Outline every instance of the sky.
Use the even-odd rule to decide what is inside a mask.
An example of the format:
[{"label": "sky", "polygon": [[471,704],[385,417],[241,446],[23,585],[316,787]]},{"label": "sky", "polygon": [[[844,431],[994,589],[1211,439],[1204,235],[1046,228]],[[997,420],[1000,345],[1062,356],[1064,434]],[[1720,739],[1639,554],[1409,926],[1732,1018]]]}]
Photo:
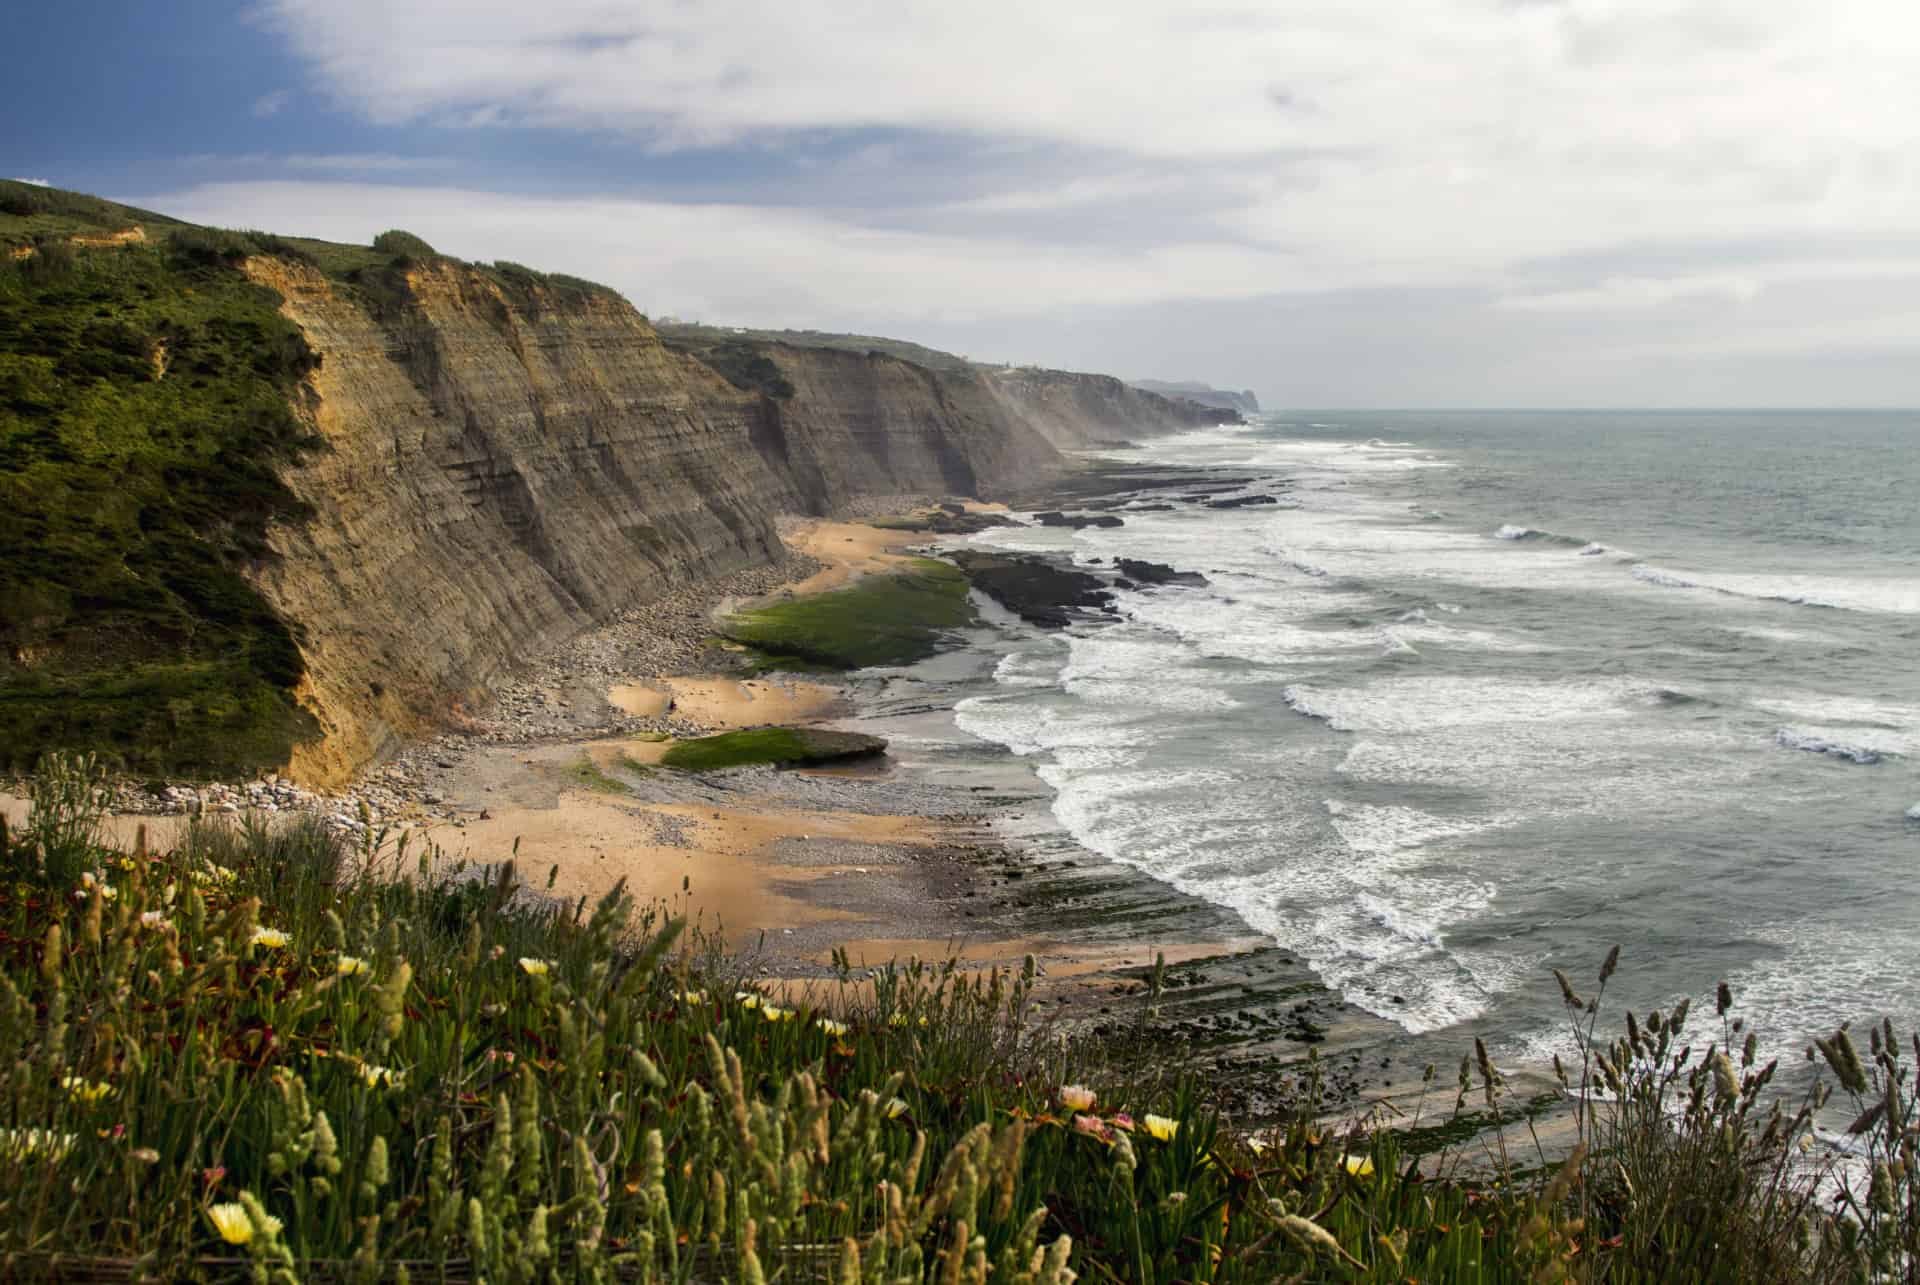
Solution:
[{"label": "sky", "polygon": [[508,259],[613,284],[650,316],[897,335],[978,358],[1251,388],[1275,406],[1916,406],[1920,394],[1920,9],[1890,0],[1267,0],[1256,2],[795,0],[67,0],[10,14],[8,76],[0,80],[0,175],[50,182],[209,223],[355,241],[400,226],[465,259]]}]

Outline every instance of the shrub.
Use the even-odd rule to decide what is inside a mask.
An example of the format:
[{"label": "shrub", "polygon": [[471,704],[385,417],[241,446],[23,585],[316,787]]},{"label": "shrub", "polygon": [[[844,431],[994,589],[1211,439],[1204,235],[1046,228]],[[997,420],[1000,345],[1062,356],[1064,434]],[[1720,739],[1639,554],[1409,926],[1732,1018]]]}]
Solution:
[{"label": "shrub", "polygon": [[422,238],[404,230],[394,229],[380,233],[372,240],[372,247],[378,252],[399,259],[419,261],[436,257],[435,249]]}]

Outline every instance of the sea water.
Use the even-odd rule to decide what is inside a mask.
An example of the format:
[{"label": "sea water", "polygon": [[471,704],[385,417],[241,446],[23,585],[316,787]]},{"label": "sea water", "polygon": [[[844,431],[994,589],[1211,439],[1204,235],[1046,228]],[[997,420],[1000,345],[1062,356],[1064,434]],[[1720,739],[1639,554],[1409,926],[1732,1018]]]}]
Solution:
[{"label": "sea water", "polygon": [[1612,997],[1637,1008],[1707,995],[1725,979],[1771,1050],[1791,1056],[1811,1035],[1885,1014],[1911,1029],[1920,1010],[1920,413],[1272,413],[1249,425],[1192,432],[1111,456],[1126,463],[1228,469],[1280,503],[1222,510],[1157,491],[1138,502],[1176,503],[1172,512],[1120,508],[1121,528],[992,530],[973,544],[1063,554],[1084,565],[1132,556],[1204,573],[1210,584],[1120,591],[1116,620],[1049,632],[1004,626],[998,667],[957,709],[963,730],[1027,758],[1051,787],[1056,818],[1082,845],[1231,911],[1302,958],[1347,999],[1416,1033],[1486,1036],[1497,1057],[1536,1061],[1565,1040],[1554,966],[1589,981],[1611,945],[1624,948]]}]

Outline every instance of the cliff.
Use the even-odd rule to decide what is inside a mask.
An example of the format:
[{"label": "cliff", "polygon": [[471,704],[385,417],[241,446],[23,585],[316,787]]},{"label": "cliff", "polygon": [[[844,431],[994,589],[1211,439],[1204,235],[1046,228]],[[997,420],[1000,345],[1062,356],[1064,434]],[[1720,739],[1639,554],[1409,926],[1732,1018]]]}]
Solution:
[{"label": "cliff", "polygon": [[870,496],[1001,494],[1063,467],[1059,450],[1203,423],[1199,408],[1135,391],[1109,377],[915,363],[896,352],[708,336],[701,351],[673,349],[641,314],[612,290],[507,264],[462,264],[399,232],[364,248],[155,222],[142,239],[97,237],[133,211],[71,194],[34,190],[0,213],[0,231],[34,249],[0,272],[0,424],[0,489],[11,498],[0,547],[0,720],[17,766],[46,748],[103,748],[142,772],[240,771],[284,764],[309,781],[334,781],[479,701],[514,664],[669,588],[779,558],[778,514],[835,514]]},{"label": "cliff", "polygon": [[1022,367],[986,372],[990,386],[1008,410],[1058,447],[1071,448],[1108,444],[1195,427],[1243,422],[1237,412],[1180,399],[1172,399],[1131,386],[1111,376]]},{"label": "cliff", "polygon": [[1134,387],[1172,398],[1186,399],[1204,405],[1235,410],[1243,415],[1259,413],[1261,409],[1256,394],[1251,390],[1236,391],[1219,389],[1198,381],[1176,381],[1134,380]]}]

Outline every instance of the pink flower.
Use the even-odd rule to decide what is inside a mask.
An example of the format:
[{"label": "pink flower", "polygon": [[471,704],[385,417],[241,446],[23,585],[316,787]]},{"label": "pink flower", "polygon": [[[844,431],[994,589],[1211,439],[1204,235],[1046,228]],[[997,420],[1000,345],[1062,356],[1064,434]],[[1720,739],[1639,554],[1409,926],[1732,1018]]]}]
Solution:
[{"label": "pink flower", "polygon": [[1105,1141],[1110,1137],[1110,1132],[1105,1122],[1096,1116],[1080,1114],[1073,1117],[1073,1127],[1075,1131]]},{"label": "pink flower", "polygon": [[1135,1122],[1129,1114],[1123,1112],[1119,1112],[1110,1117],[1109,1123],[1115,1128],[1131,1133],[1135,1127]]}]

